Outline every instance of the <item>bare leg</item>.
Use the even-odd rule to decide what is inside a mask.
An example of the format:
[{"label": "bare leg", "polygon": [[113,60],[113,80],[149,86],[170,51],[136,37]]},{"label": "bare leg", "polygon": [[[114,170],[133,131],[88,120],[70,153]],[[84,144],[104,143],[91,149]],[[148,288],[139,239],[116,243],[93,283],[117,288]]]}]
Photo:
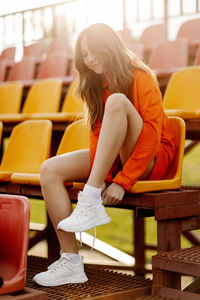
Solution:
[{"label": "bare leg", "polygon": [[64,182],[69,181],[86,181],[89,175],[90,169],[90,159],[89,150],[80,150],[51,158],[44,162],[41,168],[41,183],[42,191],[48,212],[57,235],[60,243],[61,249],[65,252],[78,253],[76,242],[75,235],[74,233],[65,232],[57,229],[58,222],[70,215],[72,210],[71,206],[71,202],[68,194],[64,185]]},{"label": "bare leg", "polygon": [[[131,154],[136,144],[138,138],[141,132],[143,125],[143,120],[127,97],[122,94],[113,94],[107,99],[101,130],[94,162],[87,184],[98,188],[102,187],[106,176],[109,170],[112,165],[118,154],[120,154],[122,164],[124,164]],[[151,163],[146,173],[149,173],[153,166],[153,163]]]}]

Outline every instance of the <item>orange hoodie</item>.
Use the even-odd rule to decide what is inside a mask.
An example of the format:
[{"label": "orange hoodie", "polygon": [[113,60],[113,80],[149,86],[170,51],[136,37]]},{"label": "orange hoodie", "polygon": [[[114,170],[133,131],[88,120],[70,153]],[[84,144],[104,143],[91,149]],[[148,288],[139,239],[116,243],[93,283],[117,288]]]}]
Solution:
[{"label": "orange hoodie", "polygon": [[[115,175],[119,160],[116,160],[109,172],[105,180],[109,182],[114,182],[124,187],[128,191],[134,185],[144,172],[151,161],[155,158],[154,166],[149,179],[153,180],[162,179],[165,175],[169,166],[173,161],[175,154],[174,136],[167,116],[164,111],[162,103],[162,97],[157,83],[150,72],[137,70],[135,73],[134,83],[130,99],[136,109],[143,119],[143,126],[142,130],[132,154],[126,162],[121,170]],[[95,130],[90,132],[90,146],[91,166],[93,163],[101,127],[101,123],[97,119]],[[110,93],[107,87],[102,88],[102,96],[104,103],[105,103]]]}]

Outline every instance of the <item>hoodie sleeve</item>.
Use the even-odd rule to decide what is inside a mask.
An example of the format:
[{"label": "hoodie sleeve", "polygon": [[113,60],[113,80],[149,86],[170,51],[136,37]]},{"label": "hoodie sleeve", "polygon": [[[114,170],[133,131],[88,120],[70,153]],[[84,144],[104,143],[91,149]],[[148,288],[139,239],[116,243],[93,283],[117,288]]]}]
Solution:
[{"label": "hoodie sleeve", "polygon": [[134,82],[134,98],[133,96],[135,108],[137,109],[143,120],[143,127],[140,135],[138,139],[135,147],[131,155],[123,167],[122,171],[118,172],[113,181],[114,182],[124,187],[128,191],[137,181],[144,172],[149,164],[157,154],[160,144],[161,137],[162,117],[162,97],[157,83],[155,79],[148,72],[138,72]]}]

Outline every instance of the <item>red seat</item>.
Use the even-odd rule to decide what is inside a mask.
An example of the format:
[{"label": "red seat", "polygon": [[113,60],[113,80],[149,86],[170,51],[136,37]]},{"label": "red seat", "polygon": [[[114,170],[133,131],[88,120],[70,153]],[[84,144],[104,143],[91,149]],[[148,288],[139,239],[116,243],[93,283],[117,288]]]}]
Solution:
[{"label": "red seat", "polygon": [[22,290],[24,289],[25,285],[26,264],[29,236],[29,224],[30,206],[29,202],[27,198],[22,196],[8,195],[4,195],[0,194],[0,275],[3,279],[3,284],[0,289],[0,294],[6,294]]},{"label": "red seat", "polygon": [[42,43],[38,42],[39,43],[33,43],[27,46],[24,46],[24,53],[23,58],[31,56],[39,58],[41,58],[43,53],[43,48]]},{"label": "red seat", "polygon": [[53,39],[50,45],[48,50],[47,51],[47,55],[58,52],[65,52],[67,54],[69,51],[69,41],[67,37],[57,37]]},{"label": "red seat", "polygon": [[49,55],[47,57],[41,64],[39,68],[37,78],[39,79],[60,77],[64,77],[67,76],[68,66],[68,55],[63,52],[59,52],[61,53],[57,53]]},{"label": "red seat", "polygon": [[26,57],[20,61],[19,62],[14,64],[10,71],[8,78],[9,81],[22,80],[30,80],[34,79],[36,70],[36,59],[33,57]]},{"label": "red seat", "polygon": [[9,71],[10,69],[14,64],[14,62],[10,60],[6,59],[1,59],[0,57],[0,81],[6,81],[8,78]]},{"label": "red seat", "polygon": [[200,20],[199,18],[197,19],[192,19],[184,22],[180,27],[177,34],[177,38],[185,38],[187,39],[190,46],[193,46],[200,45]]},{"label": "red seat", "polygon": [[195,58],[194,65],[200,65],[200,46],[199,46],[195,55]]},{"label": "red seat", "polygon": [[144,58],[145,56],[147,63],[148,61],[149,55],[150,55],[152,51],[158,44],[167,40],[167,33],[166,26],[163,22],[162,24],[159,24],[151,25],[144,29],[139,39],[139,43],[140,43],[143,45],[144,49]]},{"label": "red seat", "polygon": [[0,58],[3,59],[13,60],[14,61],[15,54],[16,48],[17,47],[11,47],[4,49],[1,54]]},{"label": "red seat", "polygon": [[166,41],[159,44],[153,51],[149,61],[149,67],[155,71],[157,74],[156,70],[159,73],[165,73],[165,72],[170,74],[180,68],[186,67],[188,63],[188,43],[186,39],[182,38],[172,41]]}]

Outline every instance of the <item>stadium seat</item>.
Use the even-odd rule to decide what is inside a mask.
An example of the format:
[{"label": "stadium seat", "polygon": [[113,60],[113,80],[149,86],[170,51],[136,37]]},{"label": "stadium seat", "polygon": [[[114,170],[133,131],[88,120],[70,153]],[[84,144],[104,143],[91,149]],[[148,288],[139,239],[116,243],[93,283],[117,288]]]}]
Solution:
[{"label": "stadium seat", "polygon": [[60,104],[61,96],[62,84],[60,80],[56,79],[47,79],[45,80],[41,80],[36,82],[30,89],[23,105],[21,113],[4,114],[3,117],[1,114],[1,120],[4,122],[19,122],[28,119],[33,118],[33,114],[38,113],[42,113],[47,112],[49,113],[58,112]]},{"label": "stadium seat", "polygon": [[14,61],[15,55],[16,47],[10,47],[5,49],[4,49],[1,54],[0,57],[0,59],[6,59]]},{"label": "stadium seat", "polygon": [[3,124],[0,120],[0,144],[1,146],[2,136],[3,128]]},{"label": "stadium seat", "polygon": [[34,79],[36,72],[36,64],[37,62],[35,58],[33,57],[25,57],[20,61],[14,64],[9,73],[8,80],[9,81],[14,81],[21,80],[19,81],[26,80],[30,80]]},{"label": "stadium seat", "polygon": [[29,201],[26,197],[20,196],[10,195],[6,195],[0,194],[0,261],[0,274],[3,279],[3,284],[0,289],[0,295],[4,294],[8,294],[23,290],[25,286],[27,255],[29,236],[29,224],[30,206]]},{"label": "stadium seat", "polygon": [[47,57],[50,54],[60,52],[65,52],[63,53],[68,54],[69,46],[69,41],[67,37],[57,37],[53,39],[47,51]]},{"label": "stadium seat", "polygon": [[[66,128],[59,146],[56,155],[60,155],[69,152],[82,149],[87,149],[89,146],[89,130],[84,120],[79,120],[74,122],[68,126]],[[40,185],[40,173],[34,174],[30,172],[29,172],[21,174],[17,173],[13,173],[11,177],[11,182],[14,183],[21,184],[36,185]],[[73,183],[68,183],[71,184]]]},{"label": "stadium seat", "polygon": [[[170,117],[170,123],[172,127],[175,137],[175,143],[177,150],[176,156],[174,161],[172,165],[164,179],[160,180],[141,180],[137,181],[135,185],[131,188],[129,192],[132,193],[141,193],[153,191],[167,190],[176,189],[180,188],[181,184],[182,172],[182,165],[184,153],[185,139],[185,123],[181,118],[177,117]],[[84,185],[83,183],[73,183],[74,187],[77,188],[82,189]],[[84,144],[85,148],[88,144]],[[78,132],[76,136],[79,136]],[[86,137],[86,132],[85,135]]]},{"label": "stadium seat", "polygon": [[51,121],[47,120],[27,120],[15,126],[12,132],[7,146],[2,158],[2,161],[0,167],[0,181],[9,182],[13,173],[31,173],[35,174],[40,172],[40,167],[45,159],[49,158],[50,152],[51,141],[52,131],[52,125]]},{"label": "stadium seat", "polygon": [[0,86],[0,120],[2,120],[4,115],[16,113],[19,113],[21,105],[23,88],[22,84],[19,82],[6,82]]},{"label": "stadium seat", "polygon": [[65,153],[72,152],[78,150],[84,149],[88,149],[89,145],[89,129],[87,125],[85,120],[78,120],[69,125],[66,129],[64,133],[57,152],[57,155],[61,155]]},{"label": "stadium seat", "polygon": [[200,44],[200,18],[196,19],[192,19],[184,22],[180,27],[177,34],[177,39],[183,37],[181,38],[185,38],[188,40],[189,50],[189,63],[192,64],[194,63],[195,55],[197,48]]},{"label": "stadium seat", "polygon": [[200,46],[199,46],[196,52],[195,56],[194,65],[200,65]]},{"label": "stadium seat", "polygon": [[77,120],[83,118],[85,115],[85,109],[84,102],[78,97],[75,98],[74,93],[75,88],[77,84],[75,80],[69,87],[66,94],[62,105],[61,112],[49,113],[35,113],[33,117],[35,119],[48,119],[54,122],[69,122]]},{"label": "stadium seat", "polygon": [[13,61],[6,59],[0,59],[0,82],[6,81],[8,79],[8,75],[11,68],[14,64],[14,61]]},{"label": "stadium seat", "polygon": [[149,57],[152,51],[158,44],[167,40],[167,33],[166,26],[164,23],[162,24],[151,25],[144,29],[138,41],[143,45],[144,49],[144,56],[146,61],[148,62]]},{"label": "stadium seat", "polygon": [[177,34],[177,38],[185,38],[187,39],[190,46],[193,46],[200,45],[200,20],[199,18],[197,19],[192,19],[184,22],[180,27]]},{"label": "stadium seat", "polygon": [[38,42],[39,43],[33,43],[29,45],[25,46],[24,47],[24,51],[23,58],[32,56],[30,57],[40,58],[38,59],[42,58],[43,52],[43,48],[42,43]]},{"label": "stadium seat", "polygon": [[178,116],[184,118],[182,119],[198,118],[197,112],[200,108],[200,103],[199,99],[200,91],[200,66],[193,66],[191,67],[187,67],[181,70],[174,73],[170,79],[166,90],[163,98],[163,102],[164,108],[166,112],[169,116]]},{"label": "stadium seat", "polygon": [[149,60],[149,67],[155,72],[157,76],[169,76],[175,71],[179,69],[187,66],[188,62],[188,44],[187,40],[182,38],[183,39],[179,39],[172,41],[165,41],[161,43],[153,50]]},{"label": "stadium seat", "polygon": [[130,193],[140,193],[154,191],[166,190],[177,189],[181,187],[182,169],[185,141],[185,123],[182,118],[176,117],[169,117],[170,123],[174,133],[175,139],[176,151],[176,156],[173,163],[164,179],[160,180],[141,180],[137,181],[135,185],[131,188]]},{"label": "stadium seat", "polygon": [[63,52],[59,52],[57,53],[53,53],[50,55],[48,55],[44,61],[42,61],[39,67],[37,77],[39,79],[49,78],[52,77],[56,78],[57,77],[63,77],[67,76],[68,66],[68,59],[69,59],[67,54]]}]

